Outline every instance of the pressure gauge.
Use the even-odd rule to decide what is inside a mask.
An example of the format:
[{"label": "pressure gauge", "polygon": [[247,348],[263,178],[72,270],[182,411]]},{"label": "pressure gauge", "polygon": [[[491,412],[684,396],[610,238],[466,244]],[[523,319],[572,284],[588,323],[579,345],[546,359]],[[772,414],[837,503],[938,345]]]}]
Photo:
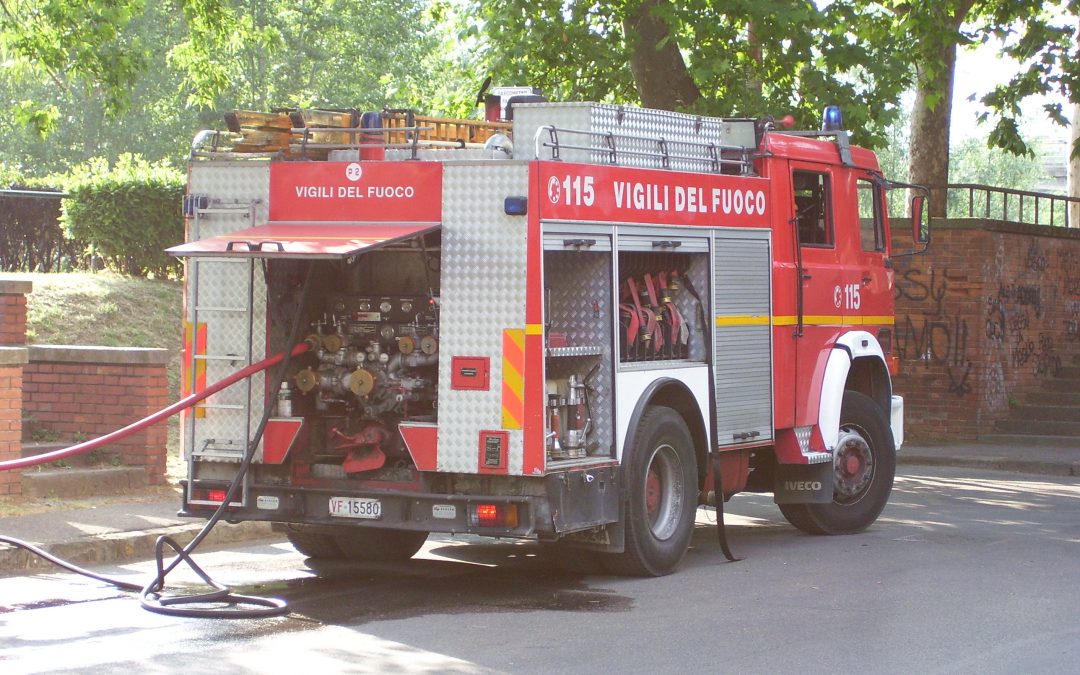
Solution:
[{"label": "pressure gauge", "polygon": [[401,305],[401,311],[406,314],[411,312],[413,308],[413,305],[411,301],[403,301]]},{"label": "pressure gauge", "polygon": [[384,313],[389,313],[393,307],[390,301],[384,299],[379,306],[380,312]]}]

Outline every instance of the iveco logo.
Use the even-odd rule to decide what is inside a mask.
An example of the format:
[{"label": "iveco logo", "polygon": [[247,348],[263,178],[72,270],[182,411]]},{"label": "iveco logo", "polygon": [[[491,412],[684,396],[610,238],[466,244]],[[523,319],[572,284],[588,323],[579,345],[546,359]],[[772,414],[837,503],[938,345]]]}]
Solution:
[{"label": "iveco logo", "polygon": [[784,485],[786,490],[797,491],[817,491],[822,489],[822,483],[819,481],[785,481]]},{"label": "iveco logo", "polygon": [[361,178],[363,171],[361,165],[358,163],[354,162],[349,164],[345,167],[345,175],[347,179],[353,182],[357,181]]}]

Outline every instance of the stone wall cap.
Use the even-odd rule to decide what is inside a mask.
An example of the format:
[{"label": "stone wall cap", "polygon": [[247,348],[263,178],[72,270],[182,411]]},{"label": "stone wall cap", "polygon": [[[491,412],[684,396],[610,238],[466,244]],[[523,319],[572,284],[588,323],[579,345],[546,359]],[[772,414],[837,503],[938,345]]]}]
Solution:
[{"label": "stone wall cap", "polygon": [[26,295],[31,293],[33,285],[31,280],[21,280],[0,278],[0,295],[12,295],[19,294]]},{"label": "stone wall cap", "polygon": [[5,366],[24,365],[28,363],[28,349],[24,347],[0,346],[0,367]]},{"label": "stone wall cap", "polygon": [[[931,231],[938,228],[959,230],[970,229],[978,229],[993,232],[1046,237],[1075,240],[1080,240],[1080,229],[1061,226],[1039,225],[984,218],[954,218],[944,219],[934,218],[931,227]],[[892,219],[894,222],[899,219]]]},{"label": "stone wall cap", "polygon": [[168,349],[150,348],[59,345],[27,345],[30,362],[96,363],[105,364],[138,365],[163,365],[168,363],[171,353]]}]

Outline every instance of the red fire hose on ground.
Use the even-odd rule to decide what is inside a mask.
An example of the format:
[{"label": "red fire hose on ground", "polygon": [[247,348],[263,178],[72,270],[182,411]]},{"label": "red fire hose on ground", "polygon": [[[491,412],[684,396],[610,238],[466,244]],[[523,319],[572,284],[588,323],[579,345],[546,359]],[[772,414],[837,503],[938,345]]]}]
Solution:
[{"label": "red fire hose on ground", "polygon": [[[157,574],[153,581],[145,586],[98,574],[66,562],[27,542],[0,534],[0,542],[24,549],[62,568],[115,586],[123,590],[141,591],[140,599],[144,608],[159,613],[192,617],[214,617],[251,618],[283,614],[288,609],[282,600],[234,594],[229,588],[214,581],[190,558],[190,554],[219,520],[250,460],[250,449],[239,474],[222,505],[199,534],[185,547],[181,547],[168,537],[160,537],[156,546]],[[88,452],[129,435],[191,407],[212,395],[244,379],[308,351],[312,346],[305,341],[287,352],[282,352],[246,367],[210,386],[132,424],[98,438],[60,450],[31,457],[0,462],[0,471],[25,468]],[[186,562],[212,590],[207,593],[168,598],[161,597],[165,576],[182,561]],[[163,562],[166,546],[177,555],[167,568]],[[206,605],[225,605],[233,608],[226,611],[219,609],[206,609]],[[199,604],[200,608],[183,608],[181,604]]]},{"label": "red fire hose on ground", "polygon": [[[206,618],[256,618],[281,615],[289,611],[284,600],[237,594],[212,579],[189,556],[222,518],[237,492],[250,465],[272,410],[269,402],[224,499],[201,530],[187,545],[182,547],[167,536],[160,537],[155,547],[157,570],[154,580],[143,586],[93,573],[56,558],[27,542],[0,535],[0,542],[23,548],[73,572],[108,583],[124,590],[140,590],[140,605],[149,611],[175,616]],[[309,265],[289,334],[288,344],[296,344],[291,350],[279,353],[246,367],[199,392],[193,394],[162,410],[112,433],[65,449],[28,458],[0,462],[0,471],[23,468],[88,452],[165,419],[246,378],[276,365],[282,364],[268,391],[277,392],[293,357],[305,353],[315,345],[307,341],[298,342],[301,319],[311,285],[314,267]],[[165,577],[181,563],[185,562],[213,590],[203,593],[164,597]],[[171,548],[176,555],[167,566],[164,561],[165,548]]]}]

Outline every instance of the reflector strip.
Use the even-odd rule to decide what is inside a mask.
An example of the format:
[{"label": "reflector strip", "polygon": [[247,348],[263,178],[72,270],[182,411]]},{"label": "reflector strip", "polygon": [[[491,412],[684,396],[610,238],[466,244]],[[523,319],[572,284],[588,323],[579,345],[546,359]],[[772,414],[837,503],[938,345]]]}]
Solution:
[{"label": "reflector strip", "polygon": [[[817,326],[895,325],[895,318],[891,316],[873,316],[808,315],[803,317],[803,324]],[[715,316],[715,325],[719,327],[726,326],[743,326],[770,325],[770,317],[759,315],[729,315],[729,316]],[[797,324],[797,317],[793,315],[771,317],[771,325],[776,326],[793,326]]]},{"label": "reflector strip", "polygon": [[[192,368],[193,355],[202,355],[206,354],[207,334],[207,325],[203,322],[193,324],[184,320],[183,325],[183,332],[184,336],[182,350],[183,351],[181,385],[181,395],[183,399],[206,388],[206,362],[200,359],[194,361],[194,368]],[[195,405],[194,414],[197,418],[205,417],[205,408]]]},{"label": "reflector strip", "polygon": [[506,429],[522,429],[524,410],[524,370],[525,362],[524,353],[525,331],[521,329],[505,329],[503,333],[502,403],[502,427]]},{"label": "reflector strip", "polygon": [[769,325],[769,317],[761,315],[738,315],[734,316],[717,316],[715,322],[717,327],[726,326],[740,326],[765,325]]}]

